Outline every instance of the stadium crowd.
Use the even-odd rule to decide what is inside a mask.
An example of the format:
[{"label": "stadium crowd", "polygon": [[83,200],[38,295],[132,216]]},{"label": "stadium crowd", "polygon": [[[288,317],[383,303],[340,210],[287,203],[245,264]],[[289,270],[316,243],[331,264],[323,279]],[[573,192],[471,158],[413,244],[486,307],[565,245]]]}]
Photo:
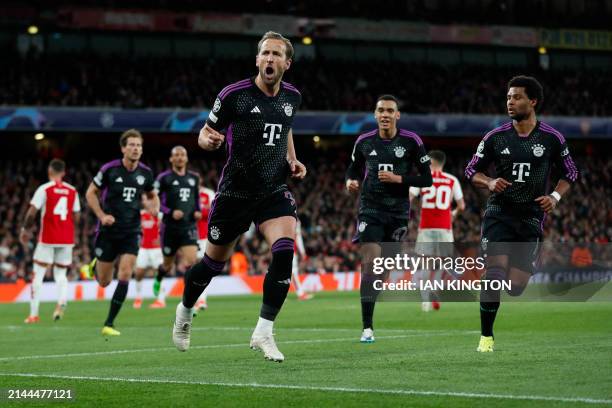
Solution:
[{"label": "stadium crowd", "polygon": [[[309,272],[355,270],[358,264],[357,247],[351,242],[355,231],[355,218],[357,210],[357,197],[347,194],[344,189],[344,177],[350,146],[344,152],[328,151],[306,161],[310,174],[303,182],[289,184],[296,198],[308,258],[302,261],[302,267]],[[576,157],[576,162],[581,172],[580,179],[545,224],[546,241],[566,243],[589,242],[606,243],[612,241],[612,161],[602,157],[585,155]],[[35,240],[25,249],[18,241],[18,233],[31,197],[38,185],[46,181],[46,162],[41,160],[14,159],[1,161],[0,171],[0,280],[9,281],[29,276]],[[77,162],[69,161],[66,179],[78,189],[86,216],[81,217],[74,254],[74,265],[69,273],[70,279],[78,279],[78,268],[90,260],[96,221],[84,202],[84,192],[101,163],[95,160]],[[454,221],[455,242],[478,242],[483,205],[487,194],[468,185],[462,172],[470,156],[466,153],[449,154],[446,170],[458,177],[463,187],[467,208]],[[259,236],[243,237],[239,246],[250,261],[250,273],[263,273],[267,268],[268,258],[266,244]],[[205,185],[215,188],[218,179],[221,162],[193,160],[190,167],[204,175]],[[418,206],[413,206],[409,240],[416,239],[418,221]],[[157,175],[165,168],[167,161],[160,156],[152,165]]]},{"label": "stadium crowd", "polygon": [[[140,57],[102,56],[79,54],[41,54],[31,53],[22,57],[16,53],[6,57],[0,82],[0,105],[103,106],[130,108],[174,107],[193,108],[209,108],[220,90],[219,85],[235,82],[253,70],[252,60],[244,58],[237,59]],[[370,60],[354,61],[330,60],[321,57],[311,60],[305,59],[298,61],[299,69],[290,69],[284,78],[303,92],[302,110],[371,111],[377,95],[392,92],[402,100],[402,111],[413,113],[498,113],[504,110],[506,82],[521,69],[462,64],[447,66],[425,63],[410,63],[400,62],[373,64]],[[543,83],[546,97],[541,113],[553,115],[573,115],[612,116],[612,104],[607,90],[612,89],[612,76],[599,69],[541,71],[538,67],[530,67],[528,71]]]}]

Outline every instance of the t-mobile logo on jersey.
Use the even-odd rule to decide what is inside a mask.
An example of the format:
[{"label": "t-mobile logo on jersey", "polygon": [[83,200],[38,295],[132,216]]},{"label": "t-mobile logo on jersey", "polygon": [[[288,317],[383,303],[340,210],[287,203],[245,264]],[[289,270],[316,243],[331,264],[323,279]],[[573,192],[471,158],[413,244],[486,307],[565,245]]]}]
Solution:
[{"label": "t-mobile logo on jersey", "polygon": [[529,163],[513,163],[513,166],[512,175],[518,177],[514,180],[517,182],[526,182],[523,178],[524,175],[526,177],[529,176],[530,172],[529,172],[531,164]]},{"label": "t-mobile logo on jersey", "polygon": [[190,196],[190,189],[188,188],[180,188],[179,193],[180,198],[182,202],[187,202]]},{"label": "t-mobile logo on jersey", "polygon": [[136,195],[136,188],[130,187],[124,187],[123,190],[123,195],[122,193],[125,202],[132,202],[134,198]]},{"label": "t-mobile logo on jersey", "polygon": [[268,138],[268,142],[264,145],[271,146],[275,146],[274,141],[276,139],[280,139],[280,135],[282,131],[282,125],[280,124],[275,124],[265,123],[263,138],[265,139]]},{"label": "t-mobile logo on jersey", "polygon": [[378,170],[381,171],[393,171],[393,164],[378,163]]}]

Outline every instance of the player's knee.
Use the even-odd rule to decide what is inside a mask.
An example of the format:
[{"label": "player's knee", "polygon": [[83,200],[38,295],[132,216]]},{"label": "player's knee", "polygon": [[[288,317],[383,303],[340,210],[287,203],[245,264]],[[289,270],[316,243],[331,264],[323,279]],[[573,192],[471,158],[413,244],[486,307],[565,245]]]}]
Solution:
[{"label": "player's knee", "polygon": [[98,285],[104,288],[108,286],[112,282],[112,278],[98,277]]}]

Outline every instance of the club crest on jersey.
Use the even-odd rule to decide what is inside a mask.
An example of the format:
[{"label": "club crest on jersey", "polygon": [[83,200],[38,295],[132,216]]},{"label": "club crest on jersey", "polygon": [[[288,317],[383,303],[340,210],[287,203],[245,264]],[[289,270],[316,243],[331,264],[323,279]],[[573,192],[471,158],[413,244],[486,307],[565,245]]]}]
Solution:
[{"label": "club crest on jersey", "polygon": [[220,231],[217,226],[212,226],[210,229],[210,235],[213,240],[218,240],[220,236]]},{"label": "club crest on jersey", "polygon": [[221,106],[221,102],[219,98],[216,98],[216,99],[213,106],[213,112],[216,113],[220,110]]},{"label": "club crest on jersey", "polygon": [[103,254],[103,249],[98,247],[94,249],[96,250],[94,251],[96,256],[99,257]]},{"label": "club crest on jersey", "polygon": [[539,144],[537,144],[532,147],[534,156],[537,157],[542,157],[544,153],[545,149],[545,147]]},{"label": "club crest on jersey", "polygon": [[138,184],[139,185],[143,185],[145,181],[145,177],[141,175],[138,175],[136,178],[136,180]]},{"label": "club crest on jersey", "polygon": [[567,147],[561,152],[561,156],[564,157],[568,155],[569,154],[569,150]]},{"label": "club crest on jersey", "polygon": [[358,228],[359,232],[364,232],[367,226],[367,223],[365,221],[361,221],[359,224]]},{"label": "club crest on jersey", "polygon": [[398,158],[402,158],[404,155],[406,151],[406,149],[405,148],[401,146],[398,146],[394,148],[395,156]]},{"label": "club crest on jersey", "polygon": [[286,102],[283,106],[284,111],[287,116],[292,116],[293,112],[293,107],[291,104],[287,103]]},{"label": "club crest on jersey", "polygon": [[193,178],[189,178],[188,180],[188,184],[193,187],[194,185],[195,187],[195,180]]},{"label": "club crest on jersey", "polygon": [[475,154],[476,156],[481,158],[484,157],[483,150],[484,152],[484,140],[480,142],[478,146],[477,151]]},{"label": "club crest on jersey", "polygon": [[165,255],[170,255],[171,251],[171,248],[167,246],[166,245],[163,249],[164,256]]}]

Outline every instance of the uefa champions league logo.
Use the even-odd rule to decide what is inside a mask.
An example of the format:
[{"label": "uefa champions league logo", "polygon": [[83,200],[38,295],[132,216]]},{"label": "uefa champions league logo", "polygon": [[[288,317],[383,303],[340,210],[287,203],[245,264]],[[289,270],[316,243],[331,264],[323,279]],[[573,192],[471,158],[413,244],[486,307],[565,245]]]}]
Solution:
[{"label": "uefa champions league logo", "polygon": [[210,230],[210,235],[213,240],[218,240],[220,236],[220,231],[216,226],[212,226]]},{"label": "uefa champions league logo", "polygon": [[219,111],[221,107],[221,102],[219,98],[216,98],[215,103],[214,101],[213,112],[215,113]]}]

